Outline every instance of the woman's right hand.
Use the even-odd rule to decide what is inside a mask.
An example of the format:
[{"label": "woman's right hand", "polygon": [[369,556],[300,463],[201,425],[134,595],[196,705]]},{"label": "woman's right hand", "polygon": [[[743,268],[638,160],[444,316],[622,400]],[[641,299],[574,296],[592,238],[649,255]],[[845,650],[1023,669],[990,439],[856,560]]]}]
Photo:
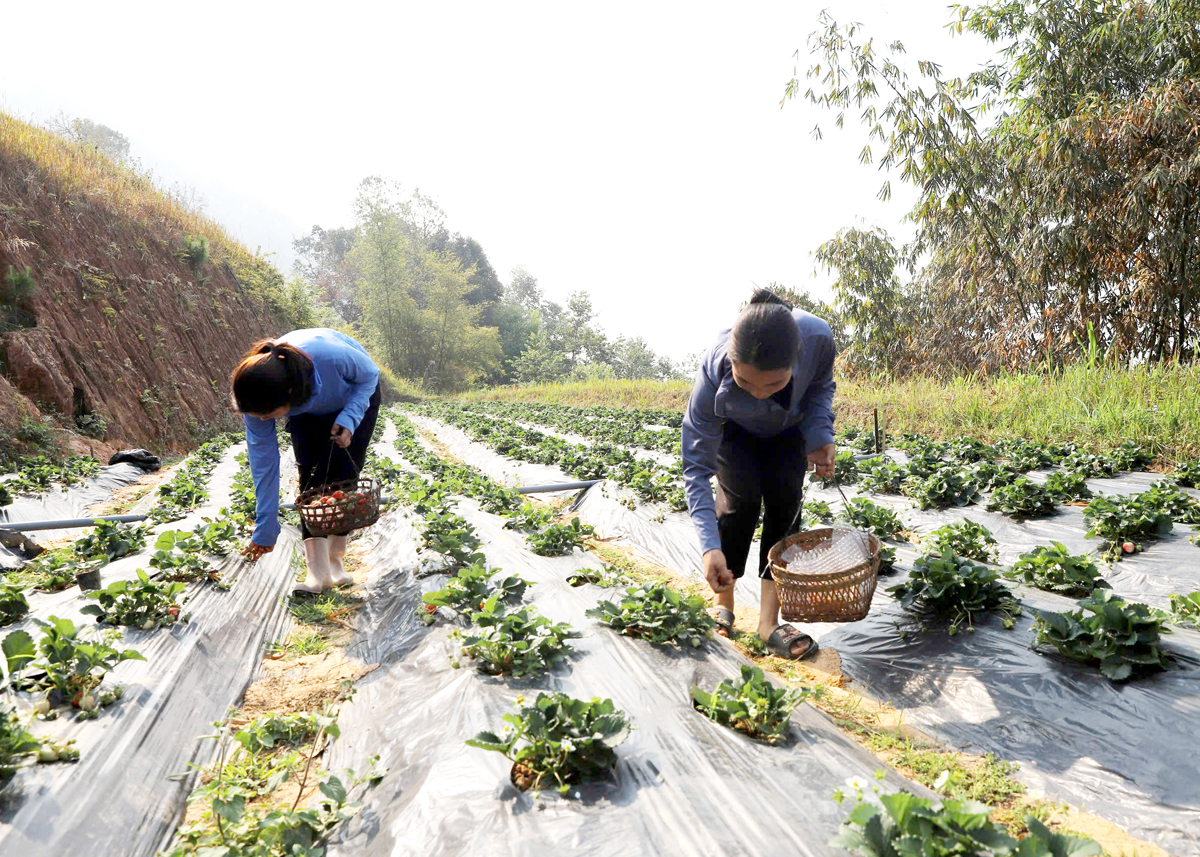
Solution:
[{"label": "woman's right hand", "polygon": [[250,562],[255,562],[265,554],[273,551],[274,546],[263,546],[251,542],[239,553]]},{"label": "woman's right hand", "polygon": [[734,587],[735,579],[726,562],[726,557],[721,549],[713,549],[703,555],[703,567],[706,579],[714,592],[725,592]]}]

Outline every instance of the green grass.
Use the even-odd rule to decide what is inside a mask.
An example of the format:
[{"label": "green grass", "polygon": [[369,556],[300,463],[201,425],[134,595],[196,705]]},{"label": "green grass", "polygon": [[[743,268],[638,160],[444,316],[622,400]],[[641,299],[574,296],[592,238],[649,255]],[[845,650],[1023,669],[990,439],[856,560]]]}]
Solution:
[{"label": "green grass", "polygon": [[516,402],[542,402],[583,407],[602,405],[610,407],[647,408],[682,411],[686,406],[693,384],[689,381],[632,381],[611,379],[582,382],[566,382],[527,386],[508,386],[464,393],[458,399],[462,401],[493,400]]},{"label": "green grass", "polygon": [[[1095,451],[1108,450],[1129,439],[1146,445],[1161,462],[1200,457],[1200,374],[1200,363],[1122,369],[1076,365],[1054,373],[1022,373],[940,380],[924,377],[895,380],[867,377],[839,378],[835,405],[838,426],[870,426],[874,408],[879,408],[881,421],[893,435],[912,430],[943,439],[967,435],[986,441],[1009,435],[1041,442],[1072,440]],[[584,407],[602,404],[617,407],[684,410],[691,390],[691,382],[600,381],[497,388],[462,395],[462,401],[491,399],[518,402],[544,402]]]},{"label": "green grass", "polygon": [[331,625],[344,623],[351,612],[366,600],[358,593],[334,589],[326,591],[315,597],[303,596],[294,596],[290,599],[289,612],[297,621],[309,626]]},{"label": "green grass", "polygon": [[309,655],[322,654],[328,651],[330,646],[330,641],[328,636],[318,630],[305,628],[296,632],[285,640],[272,643],[268,645],[268,652],[289,659]]}]

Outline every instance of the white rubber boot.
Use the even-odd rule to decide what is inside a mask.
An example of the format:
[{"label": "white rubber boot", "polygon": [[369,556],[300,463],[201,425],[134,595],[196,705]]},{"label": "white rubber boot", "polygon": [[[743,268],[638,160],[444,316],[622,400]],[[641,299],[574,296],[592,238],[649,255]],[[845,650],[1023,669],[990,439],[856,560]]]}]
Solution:
[{"label": "white rubber boot", "polygon": [[317,594],[331,587],[327,540],[326,538],[309,538],[303,540],[307,569],[307,575],[304,581],[293,585],[293,591]]},{"label": "white rubber boot", "polygon": [[328,551],[330,578],[333,586],[347,585],[354,582],[353,577],[344,569],[343,558],[347,547],[348,536],[330,536],[325,539],[328,543]]}]

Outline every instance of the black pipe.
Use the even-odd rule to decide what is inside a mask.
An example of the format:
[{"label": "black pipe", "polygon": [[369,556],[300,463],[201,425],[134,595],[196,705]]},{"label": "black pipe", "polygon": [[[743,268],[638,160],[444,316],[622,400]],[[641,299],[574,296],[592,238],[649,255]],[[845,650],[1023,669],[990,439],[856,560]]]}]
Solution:
[{"label": "black pipe", "polygon": [[21,531],[31,531],[90,527],[95,525],[99,521],[110,522],[129,523],[147,520],[148,515],[123,515],[43,521],[16,522],[10,521],[0,523],[0,530]]},{"label": "black pipe", "polygon": [[575,482],[556,484],[533,486],[518,487],[517,490],[521,495],[536,493],[541,493],[572,490],[585,489],[604,481],[602,480],[589,480]]}]

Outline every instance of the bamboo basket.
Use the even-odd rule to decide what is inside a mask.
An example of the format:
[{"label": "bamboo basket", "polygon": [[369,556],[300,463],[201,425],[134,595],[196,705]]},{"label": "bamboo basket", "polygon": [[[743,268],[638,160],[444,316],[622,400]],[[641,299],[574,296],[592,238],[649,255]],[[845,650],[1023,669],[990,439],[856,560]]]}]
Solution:
[{"label": "bamboo basket", "polygon": [[798,574],[789,572],[782,556],[789,547],[797,544],[808,551],[833,537],[833,528],[827,527],[804,531],[788,537],[773,546],[768,555],[768,563],[779,596],[782,620],[808,622],[855,622],[867,617],[878,579],[881,544],[874,534],[868,535],[868,560],[847,569],[817,574]]},{"label": "bamboo basket", "polygon": [[[307,529],[314,536],[344,535],[354,530],[366,527],[376,522],[380,516],[381,496],[381,484],[372,478],[361,475],[357,477],[309,489],[297,496],[296,506]],[[314,504],[313,501],[331,495],[338,490],[344,491],[345,496],[342,500],[329,504]],[[360,504],[357,499],[360,495],[366,497],[366,501]]]}]

